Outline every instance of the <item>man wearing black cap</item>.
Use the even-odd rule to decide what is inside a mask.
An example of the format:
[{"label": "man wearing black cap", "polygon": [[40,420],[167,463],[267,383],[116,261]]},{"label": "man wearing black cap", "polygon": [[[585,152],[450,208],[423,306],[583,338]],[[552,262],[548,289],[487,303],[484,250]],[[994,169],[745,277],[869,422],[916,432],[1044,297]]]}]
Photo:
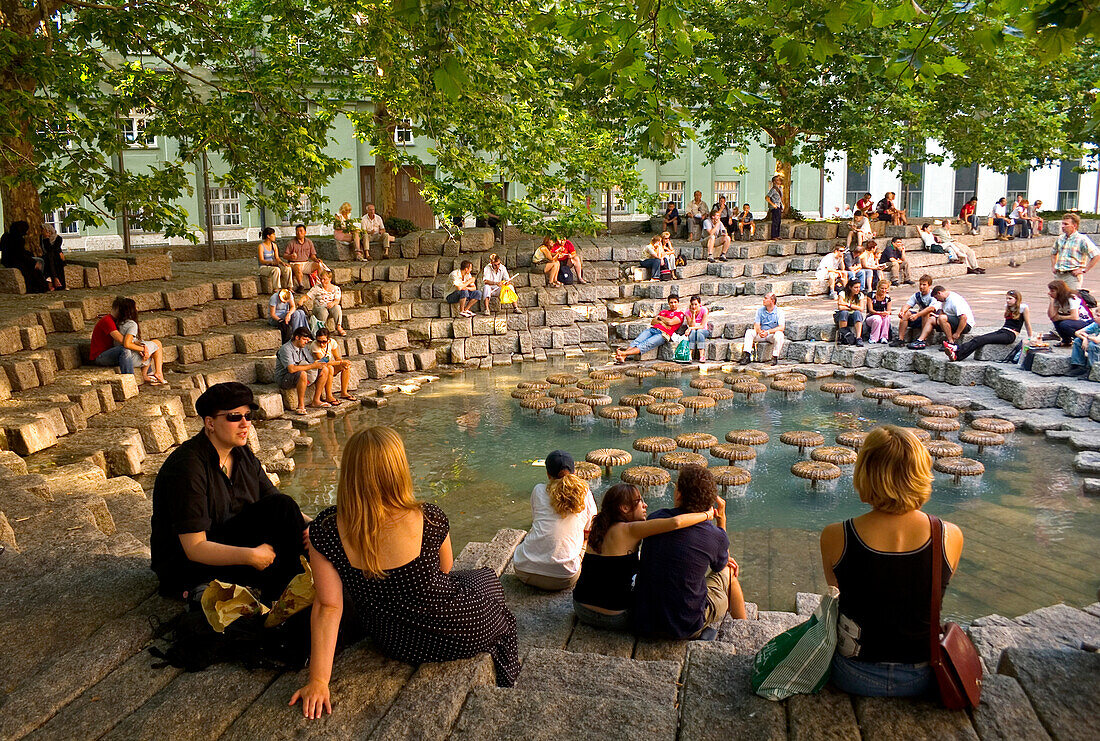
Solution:
[{"label": "man wearing black cap", "polygon": [[151,547],[152,567],[160,579],[162,595],[185,598],[192,589],[213,579],[258,588],[264,601],[275,602],[291,578],[301,570],[299,556],[304,553],[303,532],[306,522],[296,502],[275,488],[247,444],[254,403],[251,390],[243,384],[232,382],[212,385],[194,403],[203,423],[203,429],[173,452],[159,469],[154,486]]}]

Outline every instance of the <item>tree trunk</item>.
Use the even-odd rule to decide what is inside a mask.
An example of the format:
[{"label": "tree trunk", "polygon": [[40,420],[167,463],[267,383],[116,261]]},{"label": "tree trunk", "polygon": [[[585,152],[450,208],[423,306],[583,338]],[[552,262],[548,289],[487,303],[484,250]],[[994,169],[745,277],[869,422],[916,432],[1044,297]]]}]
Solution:
[{"label": "tree trunk", "polygon": [[40,242],[44,217],[38,191],[34,184],[24,178],[28,166],[32,166],[35,161],[35,154],[27,134],[27,127],[25,123],[22,128],[24,136],[5,138],[4,143],[5,154],[0,160],[0,204],[2,204],[5,230],[12,222],[21,220],[26,221],[30,228],[26,240],[26,247],[37,255]]},{"label": "tree trunk", "polygon": [[782,192],[783,196],[782,201],[784,216],[790,215],[791,193],[793,185],[791,178],[792,167],[789,162],[776,161],[776,174],[782,176],[783,180],[783,185]]},{"label": "tree trunk", "polygon": [[[396,171],[397,165],[391,161],[379,150],[375,156],[375,191],[374,195],[376,210],[385,220],[395,216],[396,206]],[[393,142],[396,126],[396,122],[389,114],[384,105],[378,103],[375,115],[376,127],[380,138],[388,142]]]}]

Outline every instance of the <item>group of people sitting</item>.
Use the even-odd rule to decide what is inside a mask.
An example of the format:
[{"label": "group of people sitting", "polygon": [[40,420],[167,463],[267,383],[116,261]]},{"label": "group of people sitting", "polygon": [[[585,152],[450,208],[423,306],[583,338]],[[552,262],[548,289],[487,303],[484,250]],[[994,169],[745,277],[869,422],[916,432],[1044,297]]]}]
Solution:
[{"label": "group of people sitting", "polygon": [[28,293],[43,293],[49,291],[66,289],[64,269],[65,257],[63,246],[63,239],[52,224],[44,224],[39,244],[26,244],[30,229],[27,221],[17,220],[11,223],[7,231],[0,238],[0,266],[18,270],[23,277],[25,288]]},{"label": "group of people sitting", "polygon": [[[1015,226],[1019,225],[1019,237],[1028,238],[1034,233],[1041,233],[1044,221],[1039,212],[1043,202],[1037,199],[1034,204],[1018,193],[1010,207],[1006,197],[999,198],[994,204],[988,215],[988,224],[997,227],[997,240],[1004,241],[1015,239]],[[977,210],[978,200],[974,196],[960,209],[959,221],[969,224],[971,234],[978,234],[980,225]]]},{"label": "group of people sitting", "polygon": [[[712,253],[716,239],[720,247],[724,241],[723,253],[729,246],[731,233],[738,241],[754,239],[756,229],[755,218],[749,203],[743,203],[739,210],[736,204],[728,204],[725,196],[720,196],[713,208],[708,210],[707,205],[702,199],[702,191],[695,191],[687,209],[688,238],[692,241],[701,241],[708,250],[708,256]],[[675,202],[669,201],[663,214],[663,230],[674,235],[679,235],[683,225],[683,218]]]},{"label": "group of people sitting", "polygon": [[555,238],[547,235],[533,254],[531,262],[535,265],[542,265],[546,286],[559,287],[576,283],[587,283],[583,276],[583,265],[581,257],[572,241],[564,237]]},{"label": "group of people sitting", "polygon": [[[310,326],[311,320],[318,325],[325,325],[330,317],[334,321],[334,332],[339,336],[344,336],[346,332],[342,326],[343,319],[342,306],[342,291],[333,281],[333,273],[326,268],[318,272],[318,282],[307,290],[301,291],[296,298],[294,292],[287,288],[277,289],[270,297],[268,304],[268,324],[279,329],[283,343],[288,341],[297,329]],[[310,307],[307,314],[306,304]]]},{"label": "group of people sitting", "polygon": [[[204,428],[170,454],[157,475],[153,495],[151,561],[164,596],[198,602],[208,582],[216,579],[248,588],[262,603],[274,603],[307,556],[316,592],[312,607],[308,681],[289,698],[310,719],[332,712],[331,677],[339,638],[361,631],[383,655],[412,664],[463,659],[488,651],[500,686],[513,686],[520,671],[515,617],[506,605],[500,580],[488,567],[456,572],[447,516],[437,505],[418,501],[402,438],[392,428],[370,427],[354,433],[342,450],[335,504],[309,520],[294,501],[274,487],[247,444],[255,402],[247,385],[224,383],[210,386],[195,403]],[[651,513],[637,487],[619,484],[606,491],[599,506],[566,451],[555,451],[546,458],[547,481],[532,490],[532,526],[512,558],[517,578],[540,591],[572,589],[577,620],[601,629],[630,630],[642,636],[676,640],[713,639],[723,617],[746,618],[738,565],[730,556],[724,509],[713,475],[704,467],[690,466],[680,470],[671,507]],[[919,696],[935,686],[928,660],[931,631],[929,612],[932,567],[941,568],[945,586],[959,563],[964,540],[958,527],[935,520],[919,511],[932,492],[931,457],[917,438],[905,428],[886,426],[873,430],[858,453],[853,485],[870,512],[822,530],[821,557],[826,583],[840,588],[838,648],[833,658],[832,683],[840,690],[863,695]],[[943,546],[939,552],[927,546],[936,526]],[[345,619],[348,600],[354,605],[354,623]]]},{"label": "group of people sitting", "polygon": [[866,192],[856,203],[854,212],[849,204],[845,204],[844,209],[837,208],[834,217],[842,219],[863,218],[882,221],[894,225],[903,225],[908,224],[907,214],[905,210],[896,207],[896,194],[892,192],[886,192],[881,200],[876,205],[870,192]]},{"label": "group of people sitting", "polygon": [[[451,292],[446,297],[447,303],[456,305],[461,317],[471,317],[475,315],[473,308],[480,300],[485,315],[491,315],[490,301],[496,295],[501,306],[510,305],[512,313],[523,314],[513,284],[513,279],[497,253],[492,253],[482,272],[480,290],[477,276],[473,274],[473,263],[465,259],[449,276]],[[551,281],[547,272],[548,285],[562,285],[555,281]],[[557,273],[555,260],[553,267]],[[576,259],[578,264],[580,259],[578,255]]]}]

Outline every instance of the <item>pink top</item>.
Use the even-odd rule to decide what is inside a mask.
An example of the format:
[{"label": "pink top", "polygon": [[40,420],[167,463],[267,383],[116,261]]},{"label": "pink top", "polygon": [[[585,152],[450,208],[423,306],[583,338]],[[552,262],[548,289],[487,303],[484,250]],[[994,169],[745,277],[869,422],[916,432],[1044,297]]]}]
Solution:
[{"label": "pink top", "polygon": [[708,310],[705,306],[700,306],[699,310],[695,312],[690,312],[690,324],[697,326],[701,326],[706,324],[708,316]]}]

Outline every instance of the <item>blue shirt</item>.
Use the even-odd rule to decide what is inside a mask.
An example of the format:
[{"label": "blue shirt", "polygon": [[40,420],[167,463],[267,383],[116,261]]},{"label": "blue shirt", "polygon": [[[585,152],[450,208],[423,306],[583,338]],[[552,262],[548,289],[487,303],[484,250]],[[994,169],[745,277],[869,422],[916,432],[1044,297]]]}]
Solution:
[{"label": "blue shirt", "polygon": [[[712,571],[718,571],[727,567],[729,542],[727,534],[712,522],[704,522],[686,528],[648,537],[643,541],[637,577],[635,582],[633,619],[638,633],[647,636],[681,639],[690,637],[703,628],[707,594],[706,576]],[[686,513],[680,508],[657,510],[647,519],[663,519]]]},{"label": "blue shirt", "polygon": [[762,306],[757,309],[755,320],[762,330],[774,329],[784,323],[784,315],[782,309],[776,306],[769,312]]}]

